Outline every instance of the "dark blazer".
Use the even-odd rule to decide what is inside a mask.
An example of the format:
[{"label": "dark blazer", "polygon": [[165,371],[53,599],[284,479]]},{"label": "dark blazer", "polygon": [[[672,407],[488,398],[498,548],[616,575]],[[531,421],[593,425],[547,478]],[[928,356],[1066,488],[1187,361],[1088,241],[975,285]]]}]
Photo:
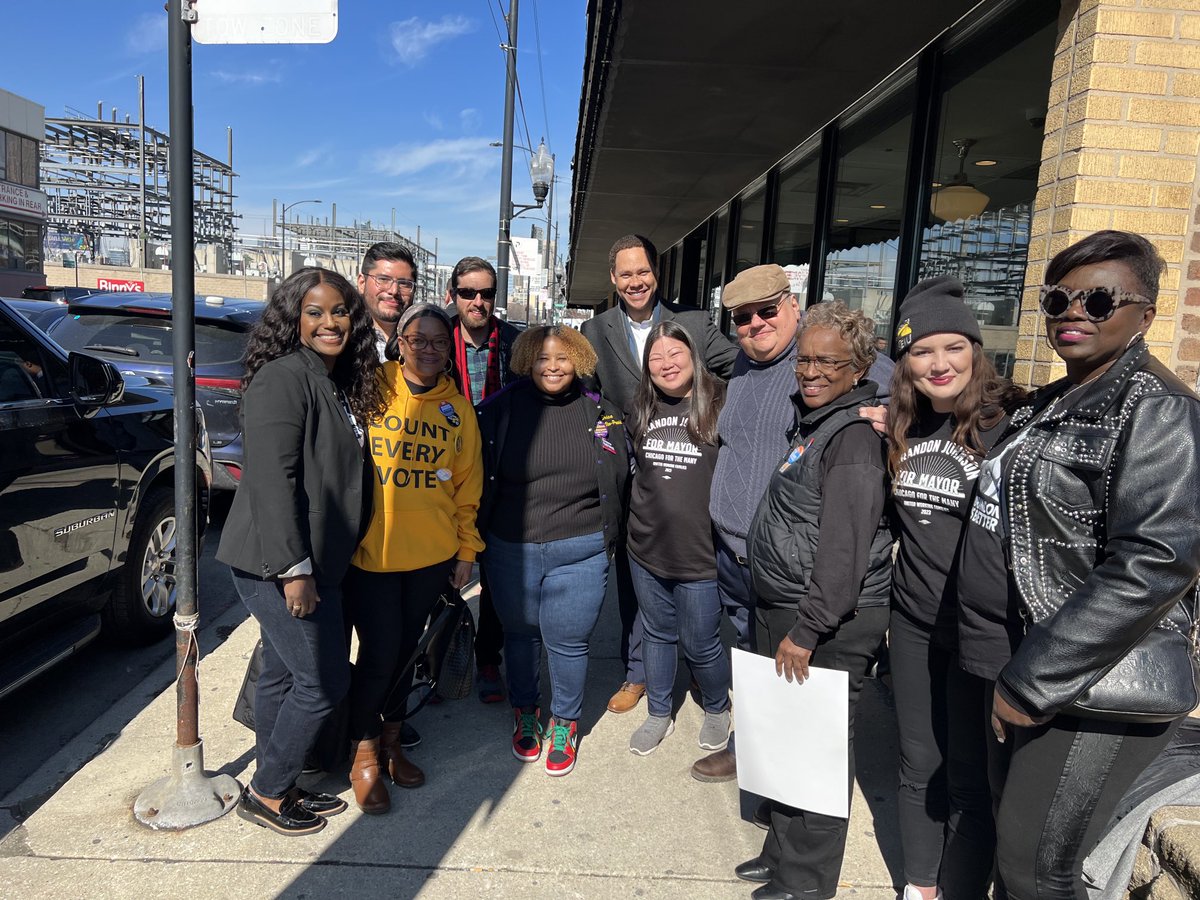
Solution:
[{"label": "dark blazer", "polygon": [[361,526],[366,522],[371,495],[367,488],[366,459],[323,362],[314,351],[303,348],[267,363],[256,374],[242,399],[244,455],[243,475],[222,534],[216,559],[249,574],[270,580],[309,557],[317,584],[334,585],[340,582],[361,537]]},{"label": "dark blazer", "polygon": [[[624,321],[625,314],[622,304],[618,305],[583,323],[581,329],[597,353],[596,383],[605,398],[627,413],[631,407],[641,376],[642,361],[635,358],[630,348],[629,334]],[[687,330],[710,371],[725,381],[731,376],[738,348],[714,327],[706,310],[689,309],[658,300],[659,321],[674,320]]]}]

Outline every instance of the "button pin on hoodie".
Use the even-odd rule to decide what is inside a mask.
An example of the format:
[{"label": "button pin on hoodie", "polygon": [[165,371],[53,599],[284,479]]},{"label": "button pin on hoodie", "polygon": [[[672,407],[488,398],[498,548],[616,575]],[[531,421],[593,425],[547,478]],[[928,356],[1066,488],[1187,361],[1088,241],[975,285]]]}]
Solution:
[{"label": "button pin on hoodie", "polygon": [[439,481],[446,482],[450,480],[452,476],[451,470],[444,468],[439,468],[436,472],[436,476]]},{"label": "button pin on hoodie", "polygon": [[456,427],[460,425],[460,419],[454,409],[453,405],[448,401],[443,401],[439,406],[439,411],[443,414],[450,425]]}]

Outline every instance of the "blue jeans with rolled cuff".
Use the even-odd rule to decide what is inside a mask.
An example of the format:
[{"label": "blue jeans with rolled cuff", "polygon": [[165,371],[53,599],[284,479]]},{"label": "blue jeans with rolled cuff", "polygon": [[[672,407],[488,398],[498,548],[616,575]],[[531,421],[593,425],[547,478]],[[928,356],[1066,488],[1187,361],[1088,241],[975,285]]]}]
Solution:
[{"label": "blue jeans with rolled cuff", "polygon": [[542,543],[510,543],[488,533],[483,559],[487,569],[495,607],[504,629],[504,654],[510,703],[515,707],[539,705],[539,672],[542,647],[546,650],[552,690],[550,712],[556,718],[574,721],[580,719],[588,664],[589,640],[598,620],[606,589],[609,564],[603,532]]},{"label": "blue jeans with rolled cuff", "polygon": [[720,713],[729,708],[730,669],[727,656],[720,638],[722,608],[716,580],[688,582],[661,578],[648,570],[631,557],[630,566],[644,627],[643,652],[649,713],[655,717],[668,717],[672,711],[672,694],[677,671],[678,647],[682,648],[701,693],[705,712]]},{"label": "blue jeans with rolled cuff", "polygon": [[250,787],[261,796],[272,799],[282,798],[294,785],[303,768],[305,757],[316,739],[321,726],[347,692],[350,682],[350,669],[344,636],[341,594],[339,586],[317,585],[320,601],[310,616],[294,617],[287,609],[281,581],[265,580],[233,568],[234,586],[240,598],[259,625],[263,645],[262,666],[255,693],[256,769]]}]

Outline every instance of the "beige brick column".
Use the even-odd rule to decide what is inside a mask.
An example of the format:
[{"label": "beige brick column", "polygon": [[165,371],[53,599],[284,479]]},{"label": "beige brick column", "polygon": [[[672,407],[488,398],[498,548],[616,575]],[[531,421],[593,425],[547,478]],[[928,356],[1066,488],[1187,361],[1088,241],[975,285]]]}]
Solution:
[{"label": "beige brick column", "polygon": [[[1066,0],[1062,5],[1059,36],[1054,59],[1042,159],[1032,227],[1014,378],[1021,385],[1041,385],[1064,374],[1064,368],[1044,339],[1037,292],[1047,262],[1058,251],[1096,230],[1112,228],[1139,233],[1153,241],[1168,263],[1158,304],[1158,317],[1147,338],[1153,353],[1193,383],[1200,354],[1200,290],[1189,315],[1181,315],[1179,300],[1181,273],[1194,270],[1196,285],[1200,289],[1200,247],[1196,246],[1197,154],[1200,147],[1200,0]],[[1185,327],[1195,327],[1192,344],[1181,338]]]}]

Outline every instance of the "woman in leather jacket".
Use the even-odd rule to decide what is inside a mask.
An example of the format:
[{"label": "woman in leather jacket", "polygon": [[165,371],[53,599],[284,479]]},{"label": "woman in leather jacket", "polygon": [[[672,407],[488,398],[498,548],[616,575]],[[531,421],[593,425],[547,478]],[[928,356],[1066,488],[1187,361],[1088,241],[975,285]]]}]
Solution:
[{"label": "woman in leather jacket", "polygon": [[991,719],[998,740],[1008,744],[1011,760],[997,818],[999,871],[1010,899],[1085,898],[1081,867],[1126,789],[1167,743],[1185,709],[1173,708],[1168,699],[1194,697],[1193,667],[1185,654],[1153,653],[1152,672],[1144,670],[1146,646],[1158,646],[1164,628],[1183,641],[1192,627],[1192,599],[1200,566],[1200,458],[1200,400],[1150,353],[1143,339],[1153,320],[1162,259],[1146,239],[1132,234],[1104,230],[1060,252],[1047,267],[1041,302],[1048,340],[1066,365],[1066,377],[1046,386],[1018,413],[985,462],[979,490],[991,479],[1004,538],[1010,586],[1025,634],[996,682]]}]

